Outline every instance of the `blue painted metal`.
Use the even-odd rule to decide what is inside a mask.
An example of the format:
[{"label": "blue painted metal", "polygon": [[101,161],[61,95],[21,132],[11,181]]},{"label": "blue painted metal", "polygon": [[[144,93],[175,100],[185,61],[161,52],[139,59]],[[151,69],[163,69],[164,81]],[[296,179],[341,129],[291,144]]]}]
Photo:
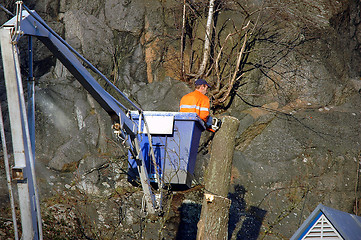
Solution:
[{"label": "blue painted metal", "polygon": [[[17,62],[19,57],[17,47],[18,40],[25,35],[29,36],[29,61],[30,65],[28,107],[29,112],[25,113],[25,102],[23,98],[23,92],[19,64],[4,66],[7,74],[5,77],[8,95],[8,99],[11,99],[10,89],[12,85],[17,84],[17,97],[20,102],[13,100],[11,106],[17,109],[18,115],[11,114],[11,126],[22,126],[23,130],[22,139],[13,139],[13,143],[23,148],[18,152],[23,154],[27,160],[18,159],[18,169],[24,169],[24,174],[29,177],[29,184],[33,189],[26,190],[27,186],[23,187],[24,191],[30,199],[23,199],[24,207],[22,213],[26,213],[27,217],[22,220],[23,226],[28,227],[25,232],[34,232],[36,237],[42,238],[40,207],[38,200],[34,166],[35,154],[34,144],[35,140],[34,118],[34,85],[32,73],[32,45],[31,36],[37,37],[61,62],[89,93],[111,117],[115,123],[114,133],[123,140],[132,154],[132,169],[135,165],[140,176],[149,214],[154,212],[162,206],[156,206],[155,197],[149,183],[149,176],[158,175],[156,170],[149,165],[150,159],[148,155],[150,143],[146,134],[138,135],[136,124],[126,114],[130,111],[118,101],[101,86],[82,64],[79,60],[80,59],[109,84],[142,115],[143,111],[131,101],[100,72],[70,46],[42,20],[38,14],[22,5],[22,1],[18,1],[17,15],[7,22],[0,28],[1,44],[2,49],[7,49],[3,57],[3,62]],[[175,123],[172,133],[161,135],[155,135],[153,141],[161,176],[164,182],[190,186],[194,169],[201,132],[205,129],[203,122],[195,113],[157,113],[164,117],[173,115]],[[28,218],[33,218],[34,226],[30,226]],[[15,119],[21,119],[21,123],[15,124]],[[145,155],[147,163],[143,159],[143,152]],[[148,163],[148,171],[154,171],[149,174],[146,167]],[[34,211],[30,214],[31,206]],[[11,41],[7,40],[11,35]],[[20,135],[15,133],[11,136]],[[37,226],[40,232],[36,231]],[[27,10],[22,11],[22,7]],[[18,189],[22,186],[18,184]]]},{"label": "blue painted metal", "polygon": [[35,164],[32,151],[26,109],[20,69],[20,63],[17,46],[11,42],[11,34],[12,28],[0,28],[0,42],[3,61],[4,72],[10,122],[15,167],[12,167],[22,173],[23,177],[17,181],[17,185],[21,215],[23,239],[37,239],[42,239],[41,217],[39,200],[35,174]]},{"label": "blue painted metal", "polygon": [[345,212],[341,211],[319,204],[301,226],[294,234],[291,238],[291,240],[302,239],[311,227],[316,223],[318,218],[324,213],[325,216],[333,226],[344,239],[361,239],[361,217]]},{"label": "blue painted metal", "polygon": [[29,55],[28,60],[29,68],[28,66],[29,71],[27,87],[28,93],[28,100],[27,115],[28,119],[29,133],[33,157],[35,160],[35,85],[33,73],[33,45],[32,36],[28,36],[28,47]]},{"label": "blue painted metal", "polygon": [[[165,184],[169,183],[173,185],[178,185],[190,187],[194,172],[198,148],[201,134],[205,129],[204,122],[200,119],[196,113],[166,112],[158,112],[154,111],[150,112],[145,111],[144,114],[145,118],[148,116],[155,116],[174,117],[173,130],[171,134],[152,134],[152,142],[157,164],[159,167],[159,173]],[[151,162],[149,151],[150,146],[147,134],[143,133],[140,136],[140,144],[144,157],[150,180],[155,183],[155,169]],[[129,173],[133,178],[136,174],[136,163],[129,153]],[[139,114],[135,112],[131,112],[131,116],[135,121],[139,120]],[[144,120],[141,125],[141,130],[143,131]]]},{"label": "blue painted metal", "polygon": [[[116,118],[119,116],[121,127],[130,135],[134,135],[134,123],[127,117],[119,103],[99,84],[77,58],[67,44],[63,44],[66,42],[53,31],[49,31],[50,27],[45,23],[35,11],[27,11],[23,10],[23,18],[19,25],[23,35],[35,36],[46,45],[48,49],[52,52],[82,85],[92,96],[111,117]],[[16,20],[15,17],[4,24],[2,27],[11,26],[15,24]]]},{"label": "blue painted metal", "polygon": [[314,225],[319,219],[322,215],[323,213],[320,211],[319,213],[312,221],[302,233],[299,237],[298,240],[301,240],[308,232]]},{"label": "blue painted metal", "polygon": [[[126,114],[129,110],[125,107],[103,88],[101,86],[82,64],[78,59],[79,58],[111,85],[115,88],[105,76],[78,53],[70,46],[43,21],[37,13],[22,5],[22,1],[17,2],[18,7],[16,16],[4,24],[0,29],[3,33],[1,34],[2,40],[1,45],[2,49],[16,49],[16,51],[10,52],[6,52],[3,62],[14,62],[14,59],[18,59],[17,42],[24,35],[37,37],[62,63],[89,93],[111,117],[114,123],[118,125],[116,132],[118,132],[118,136],[122,135],[126,140],[125,144],[130,148],[138,162],[138,171],[140,172],[142,185],[145,197],[146,205],[149,213],[154,214],[157,208],[155,198],[150,186],[147,172],[144,166],[142,154],[139,151],[139,146],[136,125]],[[26,220],[22,221],[24,227],[28,227],[25,232],[29,232],[28,237],[33,230],[37,237],[35,226],[31,230],[32,225],[28,223],[30,217],[35,218],[35,214],[29,212],[30,207],[35,206],[37,213],[41,224],[40,208],[38,202],[38,196],[27,199],[23,199],[24,205],[22,213],[26,214]],[[22,161],[18,167],[24,171],[29,178],[35,178],[35,172],[32,167],[29,173],[28,166],[33,166],[33,155],[32,153],[33,145],[25,145],[26,149],[19,151],[27,156],[30,160],[29,164]],[[21,75],[19,70],[15,66],[9,65],[7,68],[5,79],[9,81],[6,84],[7,88],[11,86],[16,78],[21,79]],[[22,116],[13,118],[27,121],[20,124],[12,124],[16,121],[11,121],[12,125],[26,127],[26,133],[23,138],[30,144],[30,137],[28,124],[33,124],[31,115],[28,119],[25,112],[21,112]],[[143,111],[132,102],[118,89],[116,89],[124,99],[128,101],[134,108],[141,112]],[[23,98],[22,86],[17,89],[22,101]],[[23,140],[17,138],[13,143],[21,145]],[[13,100],[11,105],[16,107],[21,106]],[[26,190],[27,186],[23,186],[24,193],[32,191]],[[40,238],[42,238],[41,228],[40,224],[39,231]],[[32,202],[30,206],[29,201],[36,200],[36,204]],[[22,6],[26,9],[22,12]],[[11,40],[6,39],[11,36]],[[12,134],[14,137],[18,134]],[[33,97],[33,92],[30,97]],[[34,144],[33,138],[31,138]]]},{"label": "blue painted metal", "polygon": [[[143,110],[136,105],[136,104],[126,97],[126,95],[115,86],[112,82],[108,80],[104,74],[103,74],[96,68],[86,59],[81,55],[73,48],[63,39],[44,22],[35,12],[36,11],[32,11],[24,5],[23,4],[23,8],[34,18],[50,33],[49,36],[52,35],[56,38],[74,54],[80,59],[87,65],[88,65],[90,69],[96,73],[104,80],[114,89],[129,103],[136,109],[139,111]],[[118,104],[119,105],[125,109],[126,109],[123,105],[113,98],[113,100],[117,102]],[[37,36],[41,36],[36,34],[35,34]]]}]

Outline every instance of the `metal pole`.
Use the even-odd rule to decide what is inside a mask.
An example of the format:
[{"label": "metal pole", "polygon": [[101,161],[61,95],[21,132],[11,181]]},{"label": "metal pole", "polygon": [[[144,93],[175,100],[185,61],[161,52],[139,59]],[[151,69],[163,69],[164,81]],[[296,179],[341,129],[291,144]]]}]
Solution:
[{"label": "metal pole", "polygon": [[3,149],[4,159],[6,174],[8,186],[9,195],[12,211],[12,215],[14,230],[14,236],[15,240],[19,240],[18,233],[17,222],[16,218],[15,207],[13,192],[12,187],[10,174],[10,170],[8,157],[8,153],[7,149],[6,142],[4,127],[2,113],[1,106],[1,102],[0,104],[0,122],[1,140]]},{"label": "metal pole", "polygon": [[[11,132],[15,165],[12,170],[13,172],[13,179],[17,181],[17,185],[19,196],[19,202],[21,215],[22,229],[22,239],[27,240],[42,239],[42,235],[40,207],[35,175],[35,167],[29,133],[26,109],[23,89],[20,69],[19,56],[17,46],[12,44],[10,32],[14,29],[5,27],[0,29],[0,34],[1,48],[3,61],[5,81],[8,102]],[[14,172],[17,177],[14,179]]]},{"label": "metal pole", "polygon": [[30,139],[33,156],[34,160],[35,158],[35,83],[33,75],[33,51],[32,36],[28,36],[29,61],[29,72],[27,88],[28,90],[28,105],[27,112],[29,129]]},{"label": "metal pole", "polygon": [[17,42],[20,38],[22,34],[21,29],[20,31],[20,26],[22,18],[22,7],[23,2],[21,1],[17,1],[16,4],[16,16],[15,31],[12,38],[12,42],[17,43]]},{"label": "metal pole", "polygon": [[[153,166],[154,166],[156,177],[157,182],[159,190],[161,191],[163,187],[163,183],[161,177],[160,179],[160,174],[161,170],[159,166],[156,161],[156,156],[155,158],[154,150],[152,142],[152,136],[150,133],[148,124],[146,120],[145,116],[143,116],[144,120],[144,126],[147,133],[149,144],[149,148],[152,161]],[[144,113],[139,113],[140,119],[143,114]]]},{"label": "metal pole", "polygon": [[13,46],[15,67],[20,77],[16,78],[18,91],[20,116],[21,116],[21,124],[23,132],[23,137],[24,151],[26,160],[26,164],[27,168],[29,168],[27,181],[28,183],[28,193],[30,198],[31,208],[31,212],[34,235],[34,239],[42,239],[42,227],[40,211],[40,207],[36,180],[35,169],[35,160],[33,157],[32,148],[29,133],[29,126],[28,126],[26,109],[20,69],[19,54],[18,49],[16,45]]},{"label": "metal pole", "polygon": [[[32,36],[28,36],[29,64],[29,68],[28,85],[27,83],[28,89],[28,100],[27,117],[29,133],[29,137],[28,141],[30,142],[31,151],[32,155],[30,158],[33,165],[35,164],[35,83],[33,73],[33,47]],[[35,175],[35,166],[31,166],[34,188],[34,192],[35,200],[34,198],[35,206],[35,210],[36,212],[32,214],[36,216],[37,225],[38,229],[39,239],[43,239],[42,233],[42,229],[41,216],[39,199],[36,180]]]},{"label": "metal pole", "polygon": [[16,183],[19,197],[19,208],[20,206],[22,233],[23,239],[33,239],[34,231],[32,222],[30,198],[27,177],[27,169],[25,148],[24,143],[22,122],[23,118],[20,112],[20,103],[17,78],[21,77],[20,70],[16,62],[17,55],[14,55],[14,45],[11,44],[11,36],[10,34],[13,28],[5,28],[7,27],[0,29],[0,38],[5,80],[8,104],[9,117],[11,125],[11,137],[13,145],[14,164],[13,173],[15,172],[14,167],[19,174],[19,178],[15,178],[14,180],[19,179]]},{"label": "metal pole", "polygon": [[155,196],[151,188],[149,177],[145,164],[143,155],[138,141],[137,136],[132,136],[131,142],[138,156],[134,156],[137,162],[137,166],[143,190],[146,203],[147,210],[149,214],[154,215],[158,209],[156,202]]},{"label": "metal pole", "polygon": [[0,3],[0,8],[5,11],[5,12],[13,17],[16,16],[14,14],[7,9],[1,4]]}]

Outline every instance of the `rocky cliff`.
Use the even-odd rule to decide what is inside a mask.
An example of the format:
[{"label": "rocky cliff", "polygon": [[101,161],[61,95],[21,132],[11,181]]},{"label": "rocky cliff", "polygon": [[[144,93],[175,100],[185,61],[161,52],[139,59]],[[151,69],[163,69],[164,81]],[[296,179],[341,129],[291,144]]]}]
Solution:
[{"label": "rocky cliff", "polygon": [[[212,40],[221,49],[240,48],[245,41],[243,27],[255,26],[246,35],[251,40],[243,53],[239,82],[224,103],[213,105],[213,115],[232,115],[241,121],[237,135],[232,173],[232,186],[229,197],[232,201],[228,236],[233,239],[288,239],[319,203],[354,214],[359,214],[360,133],[361,99],[360,91],[361,57],[361,2],[357,0],[339,1],[318,0],[314,1],[254,1],[242,0],[238,1],[220,1],[217,17],[217,37]],[[193,189],[171,194],[166,214],[155,222],[140,216],[142,192],[127,182],[124,171],[127,167],[126,152],[119,143],[115,142],[110,130],[110,119],[94,100],[40,42],[35,42],[36,110],[36,136],[37,176],[39,183],[45,236],[50,239],[141,239],[195,239],[197,221],[200,214],[203,172],[207,169],[211,134],[204,133],[199,151]],[[111,0],[101,1],[36,0],[24,2],[30,9],[35,9],[42,18],[72,46],[98,68],[144,110],[178,111],[179,98],[191,89],[187,83],[191,82],[193,69],[199,66],[209,1],[186,1],[189,14],[184,54],[188,76],[183,77],[180,62],[183,1],[139,0]],[[0,184],[0,204],[5,215],[1,219],[0,236],[11,236],[7,212],[9,207],[4,171],[1,167]],[[210,61],[216,66],[217,59],[232,62],[223,65],[223,72],[234,67],[236,57],[223,55]],[[213,71],[207,78],[215,86],[220,72]],[[241,37],[232,39],[232,45],[225,41],[227,34],[235,32]],[[5,12],[0,12],[1,24],[10,18]],[[9,1],[3,5],[15,13],[13,3]],[[4,88],[2,84],[0,98],[5,108]],[[215,103],[218,93],[212,92]],[[19,44],[26,49],[26,41]]]}]

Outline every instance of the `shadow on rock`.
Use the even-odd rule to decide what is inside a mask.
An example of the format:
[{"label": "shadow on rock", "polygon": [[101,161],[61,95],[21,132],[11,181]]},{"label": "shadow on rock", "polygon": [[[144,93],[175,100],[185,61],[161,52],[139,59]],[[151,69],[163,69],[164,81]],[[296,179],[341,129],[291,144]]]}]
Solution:
[{"label": "shadow on rock", "polygon": [[200,218],[201,210],[202,206],[201,204],[193,203],[183,203],[180,208],[180,221],[179,228],[178,230],[176,239],[179,240],[187,240],[196,239],[197,233],[197,224]]},{"label": "shadow on rock", "polygon": [[240,185],[235,185],[235,193],[229,193],[228,197],[231,201],[231,204],[229,214],[228,235],[229,239],[246,240],[255,240],[258,238],[260,230],[262,223],[267,211],[254,206],[252,206],[248,209],[246,209],[246,203],[244,197],[246,191],[244,187]]}]

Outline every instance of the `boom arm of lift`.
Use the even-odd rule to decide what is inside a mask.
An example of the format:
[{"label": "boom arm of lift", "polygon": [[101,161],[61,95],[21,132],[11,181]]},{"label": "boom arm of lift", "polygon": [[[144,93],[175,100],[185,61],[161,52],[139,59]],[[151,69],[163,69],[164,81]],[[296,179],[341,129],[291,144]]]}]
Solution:
[{"label": "boom arm of lift", "polygon": [[[112,96],[106,91],[101,86],[81,63],[75,55],[81,56],[73,49],[43,21],[39,15],[35,11],[27,9],[23,10],[20,17],[16,16],[4,24],[0,30],[8,33],[2,32],[2,36],[7,35],[6,40],[1,41],[1,48],[15,47],[19,38],[24,35],[33,36],[37,37],[62,63],[100,105],[110,116],[116,123],[115,133],[127,140],[126,143],[134,157],[137,161],[140,178],[145,197],[147,209],[148,213],[154,214],[158,207],[156,203],[155,198],[149,183],[149,178],[137,137],[137,126],[127,115],[124,111],[124,107]],[[19,58],[17,51],[13,51],[13,57],[6,56],[6,60],[3,55],[3,61],[12,61]],[[4,72],[13,70],[6,70],[4,65]],[[14,68],[15,74],[21,74],[17,72]]]}]

